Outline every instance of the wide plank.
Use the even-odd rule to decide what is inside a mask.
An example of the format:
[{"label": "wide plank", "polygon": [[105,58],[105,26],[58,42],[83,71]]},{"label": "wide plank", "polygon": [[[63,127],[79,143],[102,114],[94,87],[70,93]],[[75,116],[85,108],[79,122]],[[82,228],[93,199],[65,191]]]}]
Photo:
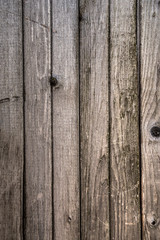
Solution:
[{"label": "wide plank", "polygon": [[140,203],[140,184],[139,161],[139,121],[138,78],[137,69],[136,26],[136,0],[115,0],[111,2],[110,11],[110,44],[111,48],[110,65],[111,70],[110,74],[111,90],[110,88],[111,100],[110,108],[111,116],[111,138],[110,136],[111,166],[110,172],[111,180],[110,186],[111,194],[111,239],[128,240],[141,239]]},{"label": "wide plank", "polygon": [[22,74],[23,69],[22,62],[23,64],[22,47],[22,8],[20,0],[12,1],[7,0],[5,1],[1,0],[0,3],[0,239],[7,240],[11,239],[16,240],[22,239],[23,215],[23,72]]},{"label": "wide plank", "polygon": [[25,209],[24,215],[25,219],[25,239],[30,240],[52,240],[52,150],[51,127],[51,89],[49,80],[51,73],[51,41],[50,0],[42,0],[36,1],[28,0],[24,2],[24,55],[25,63],[24,71],[25,85],[25,182],[24,186]]},{"label": "wide plank", "polygon": [[58,80],[57,84],[53,84],[53,159],[54,163],[53,168],[54,169],[53,178],[54,186],[53,191],[54,213],[54,240],[58,240],[62,239],[69,240],[78,240],[80,237],[80,215],[79,192],[79,80],[78,57],[79,42],[78,37],[78,0],[53,0],[52,3],[52,74]]},{"label": "wide plank", "polygon": [[80,141],[81,183],[81,238],[89,240],[105,240],[109,239],[109,170],[109,147],[108,143],[109,131],[108,88],[108,13],[108,1],[104,0],[97,1],[85,0],[80,0]]},{"label": "wide plank", "polygon": [[141,130],[142,140],[141,144],[142,152],[142,194],[143,216],[143,239],[148,240],[154,239],[155,240],[160,240],[160,171],[159,166],[160,168],[160,2],[156,0],[155,1],[149,0],[148,1],[142,0],[141,3],[141,72]]}]

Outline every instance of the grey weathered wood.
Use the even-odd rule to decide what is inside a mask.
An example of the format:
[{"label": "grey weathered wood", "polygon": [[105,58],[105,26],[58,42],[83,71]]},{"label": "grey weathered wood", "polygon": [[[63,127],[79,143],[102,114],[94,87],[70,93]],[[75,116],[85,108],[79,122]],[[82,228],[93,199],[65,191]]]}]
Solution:
[{"label": "grey weathered wood", "polygon": [[0,5],[0,77],[0,238],[4,240],[15,239],[20,240],[22,233],[23,216],[22,212],[23,200],[22,196],[23,190],[23,90],[22,57],[22,14],[21,1],[10,1],[8,0],[4,1],[0,0]]},{"label": "grey weathered wood", "polygon": [[50,50],[51,42],[50,29],[51,25],[50,20],[50,1],[41,0],[37,1],[27,0],[29,1],[24,1],[24,47],[25,67],[24,71],[25,75],[25,146],[25,190],[25,235],[27,240],[32,239],[34,240],[39,239],[43,239],[47,240],[52,239],[52,181],[51,130],[51,89],[49,81],[51,66],[51,48]]},{"label": "grey weathered wood", "polygon": [[52,23],[53,27],[52,58],[52,65],[53,75],[57,77],[58,81],[57,86],[53,87],[53,144],[54,166],[54,239],[57,240],[63,239],[68,240],[74,240],[79,239],[80,228],[79,215],[80,217],[79,202],[79,81],[78,58],[78,0],[53,0],[52,5]]},{"label": "grey weathered wood", "polygon": [[142,0],[142,5],[141,10],[142,14],[141,23],[141,96],[142,94],[141,103],[141,116],[142,122],[141,126],[142,136],[142,184],[143,224],[143,237],[145,240],[149,240],[153,239],[156,240],[160,239],[160,171],[160,138],[155,138],[151,136],[150,131],[153,126],[160,126],[160,2],[148,0],[149,1]]},{"label": "grey weathered wood", "polygon": [[111,65],[111,143],[111,173],[110,171],[111,179],[111,239],[120,239],[124,240],[133,239],[140,239],[140,232],[141,228],[140,219],[140,185],[139,162],[139,143],[138,118],[139,114],[138,107],[138,88],[136,44],[136,0],[126,1],[128,0],[115,0],[111,2],[111,51],[110,63]]},{"label": "grey weathered wood", "polygon": [[88,1],[81,0],[80,3],[80,133],[81,145],[80,149],[81,169],[81,205],[82,209],[81,216],[81,222],[82,230],[81,228],[82,239],[88,239],[96,240],[98,239],[105,240],[109,239],[109,197],[108,150],[108,122],[109,118],[108,109],[108,1],[104,0],[96,1],[86,0]]}]

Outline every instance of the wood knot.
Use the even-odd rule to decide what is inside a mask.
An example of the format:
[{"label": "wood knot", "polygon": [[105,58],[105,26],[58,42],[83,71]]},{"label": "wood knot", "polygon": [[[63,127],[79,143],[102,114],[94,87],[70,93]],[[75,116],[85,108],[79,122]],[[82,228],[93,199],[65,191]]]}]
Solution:
[{"label": "wood knot", "polygon": [[58,81],[56,77],[51,77],[50,80],[50,84],[54,87],[58,85]]},{"label": "wood knot", "polygon": [[157,227],[159,223],[159,219],[157,218],[153,215],[154,216],[148,216],[147,221],[150,228],[156,228]]},{"label": "wood knot", "polygon": [[157,221],[155,220],[154,219],[151,223],[152,226],[155,226]]},{"label": "wood knot", "polygon": [[160,136],[160,127],[158,126],[153,126],[150,131],[152,137],[157,138],[159,138]]}]

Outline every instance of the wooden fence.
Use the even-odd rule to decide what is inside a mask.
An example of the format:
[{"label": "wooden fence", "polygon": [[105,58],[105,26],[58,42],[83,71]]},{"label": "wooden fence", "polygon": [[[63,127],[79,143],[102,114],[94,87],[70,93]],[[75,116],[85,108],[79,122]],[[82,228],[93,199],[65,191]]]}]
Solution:
[{"label": "wooden fence", "polygon": [[160,240],[160,235],[160,58],[160,1],[155,0],[26,0],[0,0],[0,7],[0,240],[133,240]]}]

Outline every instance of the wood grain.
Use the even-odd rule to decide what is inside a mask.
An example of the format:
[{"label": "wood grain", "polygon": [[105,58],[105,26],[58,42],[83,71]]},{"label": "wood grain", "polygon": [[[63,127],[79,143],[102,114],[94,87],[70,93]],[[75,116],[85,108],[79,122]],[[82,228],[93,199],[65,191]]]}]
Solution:
[{"label": "wood grain", "polygon": [[53,38],[52,47],[52,64],[53,76],[56,76],[58,83],[53,89],[53,144],[54,166],[54,239],[57,240],[63,239],[68,240],[75,240],[80,238],[80,218],[79,195],[79,80],[78,57],[78,1],[72,0],[53,0],[52,5],[52,19],[53,33],[52,40]]},{"label": "wood grain", "polygon": [[160,173],[159,169],[160,165],[160,138],[153,137],[150,132],[151,128],[154,126],[160,126],[160,2],[156,0],[154,1],[149,0],[147,1],[142,0],[141,13],[142,13],[141,18],[141,96],[142,94],[141,103],[141,108],[142,110],[141,115],[142,125],[141,123],[142,136],[142,140],[141,144],[142,148],[142,184],[143,214],[143,239],[148,240],[152,239],[157,240],[160,238],[160,224]]},{"label": "wood grain", "polygon": [[22,196],[23,192],[23,85],[22,62],[22,12],[21,1],[11,1],[8,0],[4,1],[0,1],[0,54],[0,238],[4,240],[15,239],[20,240],[22,235],[23,213],[22,214],[23,200]]},{"label": "wood grain", "polygon": [[129,1],[115,0],[111,2],[111,17],[110,21],[111,25],[111,55],[110,59],[111,71],[111,132],[111,173],[110,171],[111,180],[111,238],[116,240],[141,239],[140,208],[140,185],[139,162],[139,139],[138,120],[139,116],[138,89],[136,44],[136,1],[134,0]]},{"label": "wood grain", "polygon": [[51,73],[51,40],[50,29],[51,25],[50,20],[50,1],[41,0],[37,1],[28,0],[24,2],[24,47],[25,67],[24,71],[25,79],[25,127],[25,149],[26,147],[25,156],[26,154],[25,163],[25,205],[26,209],[25,214],[25,239],[29,240],[30,239],[47,240],[52,239],[52,179],[51,132],[51,89],[49,80]]},{"label": "wood grain", "polygon": [[80,2],[80,133],[81,145],[80,149],[81,171],[81,237],[86,240],[109,239],[109,194],[108,157],[108,122],[109,118],[108,109],[108,1],[102,0],[98,1],[82,0]]}]

